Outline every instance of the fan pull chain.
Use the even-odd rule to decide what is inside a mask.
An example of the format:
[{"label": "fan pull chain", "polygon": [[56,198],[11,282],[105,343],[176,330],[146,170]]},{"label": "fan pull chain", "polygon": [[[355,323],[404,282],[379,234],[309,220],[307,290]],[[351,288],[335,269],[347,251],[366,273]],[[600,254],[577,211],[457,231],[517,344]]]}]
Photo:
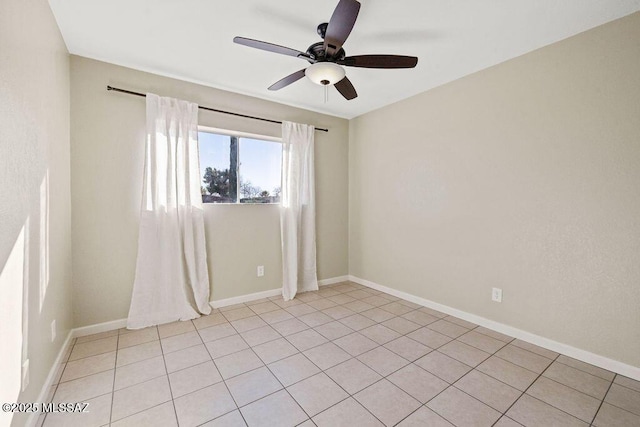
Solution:
[{"label": "fan pull chain", "polygon": [[324,103],[326,104],[328,101],[328,85],[324,85]]}]

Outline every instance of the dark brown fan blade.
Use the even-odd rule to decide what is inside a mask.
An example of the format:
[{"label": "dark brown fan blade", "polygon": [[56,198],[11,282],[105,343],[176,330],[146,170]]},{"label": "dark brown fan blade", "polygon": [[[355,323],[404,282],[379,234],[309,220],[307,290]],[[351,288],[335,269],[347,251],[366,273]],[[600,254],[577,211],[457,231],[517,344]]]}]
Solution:
[{"label": "dark brown fan blade", "polygon": [[357,97],[357,93],[354,87],[348,78],[344,77],[343,79],[335,84],[336,89],[340,92],[345,99],[351,100]]},{"label": "dark brown fan blade", "polygon": [[327,56],[333,56],[339,51],[352,30],[359,12],[360,4],[357,0],[340,0],[334,11],[332,16],[328,24],[324,40],[324,48]]},{"label": "dark brown fan blade", "polygon": [[305,69],[302,69],[285,77],[272,85],[267,89],[273,91],[281,89],[295,82],[305,76]]},{"label": "dark brown fan blade", "polygon": [[343,60],[337,61],[338,64],[346,66],[369,68],[391,69],[408,68],[412,68],[416,66],[418,61],[418,57],[394,55],[359,55],[357,56],[352,56],[344,58]]},{"label": "dark brown fan blade", "polygon": [[235,43],[258,49],[285,55],[296,57],[301,56],[305,57],[305,53],[293,49],[270,43],[262,41],[250,39],[242,37],[234,37],[233,41]]}]

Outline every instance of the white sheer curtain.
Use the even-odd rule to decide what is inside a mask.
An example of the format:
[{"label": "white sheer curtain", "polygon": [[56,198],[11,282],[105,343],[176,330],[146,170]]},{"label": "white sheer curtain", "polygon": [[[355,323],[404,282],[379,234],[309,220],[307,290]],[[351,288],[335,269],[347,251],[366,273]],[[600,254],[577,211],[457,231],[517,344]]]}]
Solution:
[{"label": "white sheer curtain", "polygon": [[145,156],[144,180],[136,271],[131,304],[127,324],[127,328],[134,329],[180,320],[192,319],[211,312],[209,304],[209,280],[207,268],[202,202],[201,198],[197,130],[198,105],[188,102],[147,93],[146,100],[147,130]]},{"label": "white sheer curtain", "polygon": [[282,130],[283,153],[282,159],[281,224],[282,257],[283,261],[283,296],[285,300],[293,299],[298,291],[303,292],[318,289],[316,266],[315,202],[314,177],[314,127],[307,125],[283,121]]}]

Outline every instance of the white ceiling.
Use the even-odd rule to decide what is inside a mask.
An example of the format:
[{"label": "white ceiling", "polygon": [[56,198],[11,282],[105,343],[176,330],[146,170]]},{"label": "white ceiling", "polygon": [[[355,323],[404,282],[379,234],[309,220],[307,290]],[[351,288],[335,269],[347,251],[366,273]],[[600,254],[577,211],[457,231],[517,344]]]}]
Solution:
[{"label": "white ceiling", "polygon": [[268,91],[267,87],[281,78],[308,65],[306,61],[237,45],[231,41],[235,35],[266,41],[305,51],[309,45],[321,40],[315,31],[318,24],[329,20],[338,0],[236,0],[49,0],[70,53],[304,108],[346,118],[351,118],[411,96],[629,14],[640,9],[639,0],[361,0],[362,6],[353,31],[344,46],[348,55],[383,53],[418,56],[418,67],[408,70],[384,70],[347,68],[347,75],[357,90],[359,97],[347,102],[331,87],[328,102],[323,103],[323,89],[305,78],[277,92]]}]

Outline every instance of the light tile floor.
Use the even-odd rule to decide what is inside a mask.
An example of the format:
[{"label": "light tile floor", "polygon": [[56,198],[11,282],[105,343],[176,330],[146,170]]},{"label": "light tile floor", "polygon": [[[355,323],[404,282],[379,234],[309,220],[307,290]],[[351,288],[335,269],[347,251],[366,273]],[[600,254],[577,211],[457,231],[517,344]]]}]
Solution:
[{"label": "light tile floor", "polygon": [[39,425],[50,426],[298,426],[564,426],[640,426],[640,383],[613,373],[444,314],[347,281],[301,295],[288,303],[277,297],[226,307],[198,319],[134,331],[118,330],[76,339],[61,365],[49,398],[56,402],[89,402],[89,414],[51,414],[40,416]]}]

